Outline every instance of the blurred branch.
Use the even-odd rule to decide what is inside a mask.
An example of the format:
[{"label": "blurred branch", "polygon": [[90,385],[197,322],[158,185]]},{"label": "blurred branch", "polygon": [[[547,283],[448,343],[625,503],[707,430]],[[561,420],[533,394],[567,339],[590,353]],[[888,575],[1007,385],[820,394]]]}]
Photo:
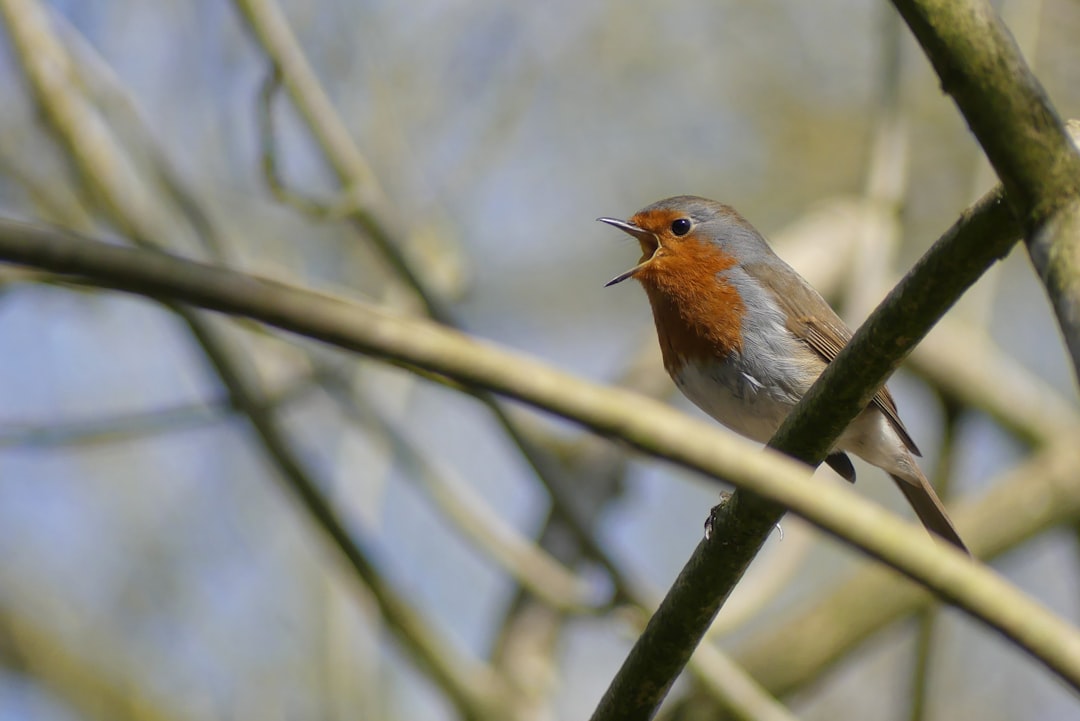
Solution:
[{"label": "blurred branch", "polygon": [[[734,657],[771,692],[782,697],[812,683],[873,634],[935,601],[930,594],[881,567],[868,567],[814,603],[810,603],[790,617],[739,644]],[[1049,529],[1080,519],[1080,491],[1076,484],[1076,470],[1080,465],[1080,448],[1068,435],[1002,476],[990,492],[977,501],[952,508],[951,513],[974,554],[990,561]]]},{"label": "blurred branch", "polygon": [[[0,423],[0,448],[27,447],[34,448],[112,443],[131,440],[188,429],[203,427],[219,422],[223,415],[237,412],[230,399],[179,404],[170,407],[112,415],[84,420],[53,423],[38,426]],[[266,394],[263,403],[265,410],[278,411],[310,390],[317,378],[306,376],[277,392]]]},{"label": "blurred branch", "polygon": [[[918,628],[911,675],[909,721],[922,721],[926,718],[936,638],[941,605],[934,603],[921,610],[917,618]],[[941,443],[934,469],[929,476],[941,499],[948,504],[957,456],[957,439],[963,407],[954,400],[944,399],[945,414]]]},{"label": "blurred branch", "polygon": [[[404,646],[469,718],[510,718],[509,690],[494,671],[478,662],[469,662],[449,646],[411,605],[385,582],[370,560],[367,552],[348,532],[345,524],[304,467],[272,413],[267,412],[262,393],[242,354],[232,352],[224,335],[220,334],[204,316],[187,307],[170,305],[189,328],[230,395],[233,404],[247,416],[267,455],[273,460],[281,478],[374,596],[387,622]],[[69,82],[73,73],[68,55],[51,31],[45,11],[33,0],[0,0],[0,8],[30,87],[59,143],[65,148],[85,181],[102,201],[110,218],[141,246],[158,247],[175,236],[174,224],[140,181],[136,169],[92,107],[85,103],[77,89]]]},{"label": "blurred branch", "polygon": [[1072,429],[1080,429],[1080,412],[1055,389],[1016,360],[989,337],[988,333],[955,318],[948,317],[912,353],[910,365],[914,371],[941,392],[987,414],[1004,428],[1026,442],[1044,446]]},{"label": "blurred branch", "polygon": [[[342,187],[344,200],[333,205],[349,209],[347,217],[350,223],[370,240],[397,275],[416,293],[430,316],[445,323],[450,323],[449,310],[425,282],[422,269],[403,251],[389,226],[380,216],[388,215],[385,196],[370,165],[353,140],[310,65],[276,0],[234,0],[236,5],[271,64],[270,74],[261,91],[260,126],[264,133],[262,141],[264,171],[276,170],[272,139],[264,136],[272,127],[270,100],[280,80],[322,151],[324,161],[330,165]],[[284,192],[286,186],[275,172],[266,176],[269,186],[278,188],[274,193],[297,199],[295,195]],[[299,202],[318,217],[325,214],[319,204]]]},{"label": "blurred branch", "polygon": [[376,177],[367,160],[360,152],[307,60],[280,7],[274,0],[236,0],[235,4],[273,65],[273,72],[279,75],[294,103],[323,152],[324,157],[349,193],[356,193],[358,211],[381,204],[384,198]]},{"label": "blurred branch", "polygon": [[[143,110],[108,64],[76,28],[61,13],[51,13],[50,20],[55,24],[68,52],[75,57],[69,68],[94,102],[95,108],[125,142],[125,147],[131,151],[131,161],[133,166],[151,176],[153,181],[176,206],[191,226],[197,239],[209,256],[220,262],[234,262],[232,250],[225,236],[219,232],[197,195],[183,178],[155,138]],[[159,209],[162,204],[157,195]]]},{"label": "blurred branch", "polygon": [[[407,367],[422,367],[469,385],[508,395],[624,441],[648,453],[749,489],[770,503],[785,506],[829,533],[857,546],[938,592],[942,597],[1000,631],[1073,685],[1080,687],[1080,634],[1022,593],[954,549],[937,545],[923,532],[841,486],[813,482],[805,465],[775,453],[760,453],[753,444],[686,417],[664,405],[615,389],[596,386],[534,361],[417,318],[396,317],[374,308],[154,252],[114,246],[81,238],[62,231],[8,221],[0,223],[0,258],[72,274],[95,284],[243,316]],[[674,588],[676,596],[714,593],[724,577],[724,565],[704,560],[731,547],[725,534],[715,533],[703,541]],[[985,230],[974,219],[946,238],[914,274],[924,276],[926,266],[940,270],[949,250],[965,249],[963,263],[972,263],[988,250],[971,251],[969,229]],[[661,621],[675,620],[670,609],[660,608]],[[938,295],[927,292],[919,294],[920,302]],[[980,244],[995,234],[979,233]],[[849,348],[859,348],[858,333]],[[965,275],[957,269],[949,281]],[[978,217],[985,218],[989,212],[981,207]],[[911,283],[901,285],[901,299]]]},{"label": "blurred branch", "polygon": [[103,721],[180,721],[194,718],[145,694],[129,681],[117,681],[107,670],[100,657],[88,661],[68,651],[68,644],[56,634],[55,630],[36,623],[10,606],[0,604],[0,664],[33,678],[47,690],[79,712],[81,718]]},{"label": "blurred branch", "polygon": [[879,31],[880,43],[879,97],[877,103],[864,190],[865,200],[879,212],[867,215],[866,227],[859,237],[853,269],[848,280],[850,289],[845,304],[846,314],[852,317],[865,317],[874,307],[886,282],[901,236],[900,212],[907,192],[909,153],[909,136],[906,114],[901,102],[903,67],[902,24],[890,10],[881,6],[877,11],[883,16]]},{"label": "blurred branch", "polygon": [[1069,206],[1060,209],[1027,238],[1027,245],[1032,263],[1044,284],[1055,311],[1068,348],[1071,354],[1075,372],[1080,376],[1080,192]]},{"label": "blurred branch", "polygon": [[933,64],[945,91],[953,97],[1005,187],[1009,204],[1025,231],[1030,257],[1047,289],[1073,360],[1074,370],[1080,376],[1080,151],[1070,137],[1037,78],[1030,71],[1013,39],[987,0],[892,0]]},{"label": "blurred branch", "polygon": [[[457,327],[458,323],[450,308],[427,281],[425,268],[405,252],[404,244],[386,218],[386,203],[374,173],[352,139],[310,66],[283,13],[275,0],[236,0],[236,4],[271,63],[271,75],[264,84],[261,96],[260,125],[263,132],[264,168],[268,184],[279,194],[320,217],[346,211],[349,223],[370,240],[400,279],[417,295],[429,316],[446,325]],[[273,139],[265,135],[273,129],[270,102],[280,79],[322,150],[324,158],[333,168],[343,188],[343,197],[328,208],[288,191],[277,173]],[[631,591],[624,586],[624,577],[590,530],[589,520],[575,500],[575,489],[580,485],[550,452],[551,439],[524,425],[493,396],[474,389],[473,393],[491,410],[495,418],[547,489],[554,507],[589,555],[609,571],[620,596],[627,596]]]},{"label": "blurred branch", "polygon": [[125,154],[113,152],[117,145],[115,138],[95,108],[85,101],[76,81],[76,73],[69,57],[52,32],[48,15],[36,0],[0,0],[0,8],[19,63],[42,114],[85,184],[126,234],[142,238],[167,238],[176,235],[175,220],[156,211],[157,204],[147,185],[141,182],[136,167]]},{"label": "blurred branch", "polygon": [[0,137],[0,159],[5,175],[16,181],[25,191],[36,209],[48,209],[41,215],[54,218],[63,218],[65,227],[82,230],[93,228],[93,219],[87,204],[87,198],[80,197],[77,190],[68,182],[71,169],[67,163],[58,168],[56,163],[43,162],[42,152],[25,152],[27,147],[34,147],[29,133],[16,133],[12,131]]},{"label": "blurred branch", "polygon": [[263,176],[267,186],[278,201],[293,208],[302,214],[323,221],[339,220],[362,210],[359,204],[361,201],[350,192],[353,188],[349,188],[334,202],[327,204],[307,197],[289,189],[281,176],[275,142],[276,136],[273,107],[273,101],[282,84],[282,76],[280,66],[274,65],[264,81],[260,95],[258,118]]},{"label": "blurred branch", "polygon": [[22,424],[5,424],[0,421],[0,448],[24,447],[49,448],[60,446],[81,446],[130,440],[188,429],[208,426],[221,420],[222,413],[232,410],[228,401],[204,403],[186,403],[160,409],[120,414],[81,421],[56,422],[38,426]]},{"label": "blurred branch", "polygon": [[695,652],[688,667],[704,688],[709,690],[715,698],[719,700],[727,712],[740,721],[795,721],[795,715],[766,690],[728,655],[716,647],[708,644],[703,644]]},{"label": "blurred branch", "polygon": [[491,558],[537,598],[564,613],[580,614],[600,611],[593,601],[588,583],[523,537],[496,513],[472,487],[455,476],[451,469],[428,457],[409,438],[405,430],[371,404],[352,402],[356,391],[340,375],[327,372],[323,374],[326,391],[348,418],[366,430],[386,439],[393,450],[393,455],[414,472],[407,474],[409,479],[419,484],[426,495],[442,514],[478,551]]}]

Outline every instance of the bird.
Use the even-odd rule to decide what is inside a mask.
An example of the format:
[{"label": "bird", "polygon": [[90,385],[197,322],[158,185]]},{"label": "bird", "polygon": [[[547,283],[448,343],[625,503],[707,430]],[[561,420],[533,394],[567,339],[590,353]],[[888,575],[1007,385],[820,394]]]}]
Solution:
[{"label": "bird", "polygon": [[[761,444],[767,442],[824,369],[851,339],[852,331],[813,287],[773,251],[764,237],[732,206],[697,196],[681,195],[654,202],[625,220],[605,216],[597,219],[636,238],[643,253],[637,265],[606,283],[608,287],[632,278],[642,284],[651,306],[664,367],[680,391],[701,410],[730,429]],[[824,461],[846,480],[855,482],[855,469],[848,454],[853,454],[889,473],[924,526],[935,536],[967,551],[941,500],[914,459],[921,453],[899,417],[897,406],[888,388],[883,386],[840,436]]]}]

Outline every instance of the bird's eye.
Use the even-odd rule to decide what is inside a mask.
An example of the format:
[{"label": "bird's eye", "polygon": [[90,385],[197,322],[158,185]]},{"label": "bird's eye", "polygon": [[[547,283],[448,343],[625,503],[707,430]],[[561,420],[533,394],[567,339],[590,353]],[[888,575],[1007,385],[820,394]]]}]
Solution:
[{"label": "bird's eye", "polygon": [[690,220],[686,218],[679,218],[672,222],[671,226],[671,232],[677,236],[682,236],[686,234],[690,231],[692,224]]}]

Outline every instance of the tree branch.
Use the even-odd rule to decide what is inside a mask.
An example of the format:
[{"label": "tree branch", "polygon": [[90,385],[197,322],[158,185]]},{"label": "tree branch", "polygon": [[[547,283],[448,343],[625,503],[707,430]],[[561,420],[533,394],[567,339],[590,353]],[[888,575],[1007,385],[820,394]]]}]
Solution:
[{"label": "tree branch", "polygon": [[[409,252],[388,208],[388,203],[375,174],[354,141],[312,69],[277,0],[233,0],[272,66],[261,93],[259,114],[264,154],[263,168],[271,190],[281,197],[290,197],[292,206],[305,206],[318,217],[327,215],[318,205],[285,190],[273,165],[272,110],[269,103],[279,84],[284,86],[342,187],[341,199],[333,204],[355,230],[368,239],[398,277],[416,295],[428,316],[445,325],[459,327],[458,319],[435,287],[428,281],[429,271]],[[619,595],[628,595],[623,575],[589,529],[586,517],[572,493],[579,480],[554,457],[551,438],[521,424],[494,398],[480,393],[477,398],[486,404],[499,424],[547,490],[553,507],[587,553],[609,572]]]},{"label": "tree branch", "polygon": [[[364,545],[350,535],[345,523],[293,449],[292,443],[269,408],[244,355],[229,351],[228,340],[206,317],[188,306],[165,302],[185,322],[229,393],[232,403],[246,415],[283,481],[377,600],[388,624],[415,659],[469,718],[511,717],[510,687],[491,667],[461,655],[378,572]],[[167,244],[177,248],[178,224],[146,187],[136,167],[92,105],[67,80],[75,76],[70,58],[50,28],[46,12],[35,0],[0,0],[0,8],[32,93],[58,142],[65,148],[85,183],[96,191],[110,219],[140,245],[157,248]]]},{"label": "tree branch", "polygon": [[[740,643],[734,653],[736,660],[772,693],[782,697],[813,683],[875,633],[929,605],[934,597],[882,567],[868,567],[778,624],[773,625]],[[980,558],[993,559],[1056,526],[1073,522],[1080,516],[1080,493],[1076,485],[1076,470],[1080,465],[1080,450],[1072,438],[1065,438],[1004,474],[991,491],[977,501],[955,508],[952,515],[959,528],[970,529],[964,539]]]},{"label": "tree branch", "polygon": [[[93,284],[179,301],[246,317],[408,367],[420,367],[469,385],[508,395],[580,423],[604,435],[615,436],[648,453],[713,476],[726,478],[775,504],[782,504],[835,536],[858,545],[1012,639],[1072,685],[1080,689],[1080,633],[985,568],[952,549],[937,545],[923,532],[841,486],[812,481],[805,465],[774,453],[759,453],[753,444],[686,417],[664,405],[616,389],[599,387],[530,360],[420,319],[399,318],[370,307],[150,251],[130,249],[84,239],[59,231],[4,220],[0,225],[0,259],[76,275]],[[676,598],[712,594],[724,581],[721,565],[711,561],[732,543],[720,532],[703,541],[673,590]],[[959,231],[950,243],[966,247],[970,237]],[[671,615],[677,604],[666,603],[658,613]],[[685,633],[675,633],[673,644],[681,644]]]},{"label": "tree branch", "polygon": [[1047,289],[1072,358],[1075,373],[1080,377],[1080,154],[1040,84],[1026,64],[1011,35],[987,0],[892,0],[933,64],[945,91],[953,97],[1007,191],[1009,203],[1025,232],[1031,259]]},{"label": "tree branch", "polygon": [[1080,155],[1072,151],[1065,127],[1001,19],[987,0],[892,0],[923,49],[941,81],[942,89],[953,98],[1005,187],[1010,205],[1028,233],[1080,193]]}]

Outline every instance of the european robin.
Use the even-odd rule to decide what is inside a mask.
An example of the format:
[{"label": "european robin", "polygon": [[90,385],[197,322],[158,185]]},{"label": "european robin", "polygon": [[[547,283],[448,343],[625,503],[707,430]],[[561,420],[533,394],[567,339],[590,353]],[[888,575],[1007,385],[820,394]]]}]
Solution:
[{"label": "european robin", "polygon": [[[851,339],[851,331],[826,302],[797,272],[775,254],[761,234],[731,206],[695,196],[676,196],[649,205],[625,221],[606,217],[597,219],[634,236],[644,253],[638,265],[608,282],[609,286],[633,277],[643,285],[651,305],[664,365],[677,387],[698,407],[727,427],[755,441],[766,443],[825,367]],[[826,462],[842,476],[853,483],[856,474],[847,453],[852,453],[891,475],[927,529],[962,549],[966,549],[933,488],[914,460],[920,451],[902,423],[889,390],[883,387],[838,439]]]}]

